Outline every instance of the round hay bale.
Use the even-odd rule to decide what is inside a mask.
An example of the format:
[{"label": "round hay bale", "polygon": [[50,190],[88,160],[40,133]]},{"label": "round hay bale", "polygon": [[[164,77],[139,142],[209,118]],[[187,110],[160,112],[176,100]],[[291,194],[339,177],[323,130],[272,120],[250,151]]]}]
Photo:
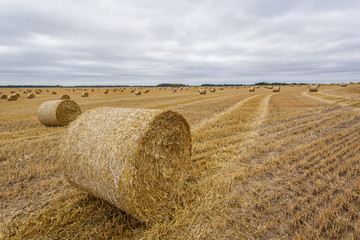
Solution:
[{"label": "round hay bale", "polygon": [[104,94],[108,94],[108,89],[104,91]]},{"label": "round hay bale", "polygon": [[341,87],[347,87],[347,84],[345,83],[341,83]]},{"label": "round hay bale", "polygon": [[255,86],[254,88],[253,86],[249,88],[249,92],[255,92]]},{"label": "round hay bale", "polygon": [[172,93],[173,91],[174,93],[177,92],[177,89],[172,89]]},{"label": "round hay bale", "polygon": [[16,101],[17,100],[17,96],[14,94],[7,97],[8,102],[9,101]]},{"label": "round hay bale", "polygon": [[273,88],[273,92],[280,92],[280,87],[278,86],[274,87]]},{"label": "round hay bale", "polygon": [[35,95],[32,93],[31,93],[27,95],[27,98],[30,99],[35,98]]},{"label": "round hay bale", "polygon": [[88,97],[90,95],[86,92],[84,92],[80,95],[83,97]]},{"label": "round hay bale", "polygon": [[137,91],[136,90],[135,95],[141,95],[141,91]]},{"label": "round hay bale", "polygon": [[71,100],[56,100],[52,101],[43,102],[39,107],[37,112],[39,121],[43,124],[47,126],[64,126],[75,120],[78,115],[80,115],[81,111],[79,105],[75,102]]},{"label": "round hay bale", "polygon": [[58,94],[54,91],[51,93],[54,95]]},{"label": "round hay bale", "polygon": [[65,94],[60,96],[60,100],[70,100],[70,96]]},{"label": "round hay bale", "polygon": [[210,88],[210,90],[208,91],[212,92],[216,92],[215,88]]},{"label": "round hay bale", "polygon": [[317,92],[318,90],[318,86],[314,85],[316,86],[310,86],[309,88],[309,92]]},{"label": "round hay bale", "polygon": [[1,94],[0,97],[2,99],[7,99],[8,96],[5,94]]},{"label": "round hay bale", "polygon": [[174,210],[174,205],[182,190],[192,168],[191,159],[191,138],[189,124],[180,114],[170,111],[147,109],[113,108],[105,107],[90,110],[86,112],[70,125],[67,134],[63,138],[60,145],[61,153],[60,163],[65,176],[72,185],[109,202],[143,222],[153,222],[169,218]]},{"label": "round hay bale", "polygon": [[199,89],[199,93],[202,94],[206,94],[206,89]]}]

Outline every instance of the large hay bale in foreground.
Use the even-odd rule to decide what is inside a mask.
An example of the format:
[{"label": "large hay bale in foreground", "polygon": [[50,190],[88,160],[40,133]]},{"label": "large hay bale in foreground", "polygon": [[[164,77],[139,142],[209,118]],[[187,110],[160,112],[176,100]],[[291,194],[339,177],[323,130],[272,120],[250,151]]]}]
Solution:
[{"label": "large hay bale in foreground", "polygon": [[78,115],[80,115],[81,111],[79,105],[75,102],[71,100],[55,100],[53,101],[48,101],[41,104],[38,109],[38,118],[41,123],[47,126],[64,126],[75,120]]},{"label": "large hay bale in foreground", "polygon": [[318,86],[316,85],[314,86],[309,86],[309,92],[317,92],[318,90]]},{"label": "large hay bale in foreground", "polygon": [[273,88],[273,92],[280,92],[280,87],[278,86],[274,87]]},{"label": "large hay bale in foreground", "polygon": [[175,204],[182,191],[186,179],[192,168],[191,159],[191,138],[189,125],[181,115],[172,111],[145,109],[111,108],[105,107],[87,111],[71,124],[60,145],[62,154],[60,163],[66,177],[71,184],[109,202],[143,222],[153,222],[166,219],[171,215]]},{"label": "large hay bale in foreground", "polygon": [[70,100],[70,96],[66,94],[64,94],[60,96],[60,100]]},{"label": "large hay bale in foreground", "polygon": [[7,99],[8,96],[5,94],[1,94],[0,97],[2,99]]}]

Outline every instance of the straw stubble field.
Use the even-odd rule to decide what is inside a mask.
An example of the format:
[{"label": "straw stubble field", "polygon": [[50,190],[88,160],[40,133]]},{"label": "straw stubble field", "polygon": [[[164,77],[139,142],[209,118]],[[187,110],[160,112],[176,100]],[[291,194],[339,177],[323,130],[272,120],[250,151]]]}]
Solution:
[{"label": "straw stubble field", "polygon": [[[17,101],[0,100],[0,238],[7,239],[141,239],[261,239],[278,238],[301,239],[356,238],[360,236],[360,133],[360,84],[350,84],[346,87],[325,85],[320,87],[318,92],[309,93],[307,86],[297,87],[283,86],[278,94],[267,88],[257,88],[255,92],[249,92],[248,88],[226,88],[200,95],[195,87],[176,91],[152,89],[148,93],[136,96],[129,88],[114,93],[111,88],[106,95],[103,89],[87,89],[89,98],[80,97],[84,89],[66,90],[61,88],[45,90],[32,99],[27,99],[25,94],[21,94]],[[106,202],[73,188],[63,177],[59,167],[59,142],[68,127],[44,127],[37,119],[36,110],[43,101],[58,99],[61,94],[67,94],[81,106],[82,112],[102,106],[175,110],[183,115],[190,124],[192,136],[192,161],[195,167],[184,187],[184,194],[180,196],[178,205],[174,206],[172,219],[147,225],[140,222]],[[1,89],[7,95],[14,89]]]}]

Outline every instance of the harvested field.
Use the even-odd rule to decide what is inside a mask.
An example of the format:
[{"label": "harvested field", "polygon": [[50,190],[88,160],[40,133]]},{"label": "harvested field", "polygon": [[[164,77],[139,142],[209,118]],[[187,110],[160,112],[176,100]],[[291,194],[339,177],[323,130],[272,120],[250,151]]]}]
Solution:
[{"label": "harvested field", "polygon": [[[136,96],[131,88],[122,88],[122,92],[95,87],[88,99],[80,96],[84,90],[68,88],[44,89],[32,99],[28,99],[21,91],[17,101],[0,100],[0,198],[0,239],[203,239],[337,239],[341,238],[356,239],[360,234],[360,85],[350,84],[345,87],[334,85],[321,85],[321,92],[309,92],[308,86],[297,87],[281,86],[281,91],[276,93],[267,88],[257,88],[255,92],[249,92],[249,88],[229,88],[203,95],[194,87],[173,93],[170,88],[162,89],[151,88],[148,93]],[[145,224],[105,201],[72,187],[64,178],[59,163],[60,153],[59,148],[60,140],[67,131],[68,126],[44,127],[37,118],[37,108],[45,101],[58,100],[65,93],[80,106],[82,113],[100,107],[112,107],[156,109],[177,111],[189,122],[192,136],[192,152],[191,161],[197,170],[187,178],[183,188],[184,192],[177,200],[172,213],[172,219]],[[1,89],[2,93],[9,96],[14,89]],[[136,91],[144,91],[136,87]]]}]

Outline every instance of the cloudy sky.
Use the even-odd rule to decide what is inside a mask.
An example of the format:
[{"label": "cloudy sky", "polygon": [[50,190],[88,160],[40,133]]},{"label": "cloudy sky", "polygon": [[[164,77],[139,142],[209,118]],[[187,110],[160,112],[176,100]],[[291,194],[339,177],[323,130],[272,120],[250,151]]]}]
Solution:
[{"label": "cloudy sky", "polygon": [[206,83],[253,83],[261,81],[294,82],[315,82],[324,83],[350,81],[360,82],[360,0],[161,0],[27,0],[0,0],[0,85],[17,84],[105,85],[110,84],[147,85],[162,83],[182,83],[192,85]]}]

